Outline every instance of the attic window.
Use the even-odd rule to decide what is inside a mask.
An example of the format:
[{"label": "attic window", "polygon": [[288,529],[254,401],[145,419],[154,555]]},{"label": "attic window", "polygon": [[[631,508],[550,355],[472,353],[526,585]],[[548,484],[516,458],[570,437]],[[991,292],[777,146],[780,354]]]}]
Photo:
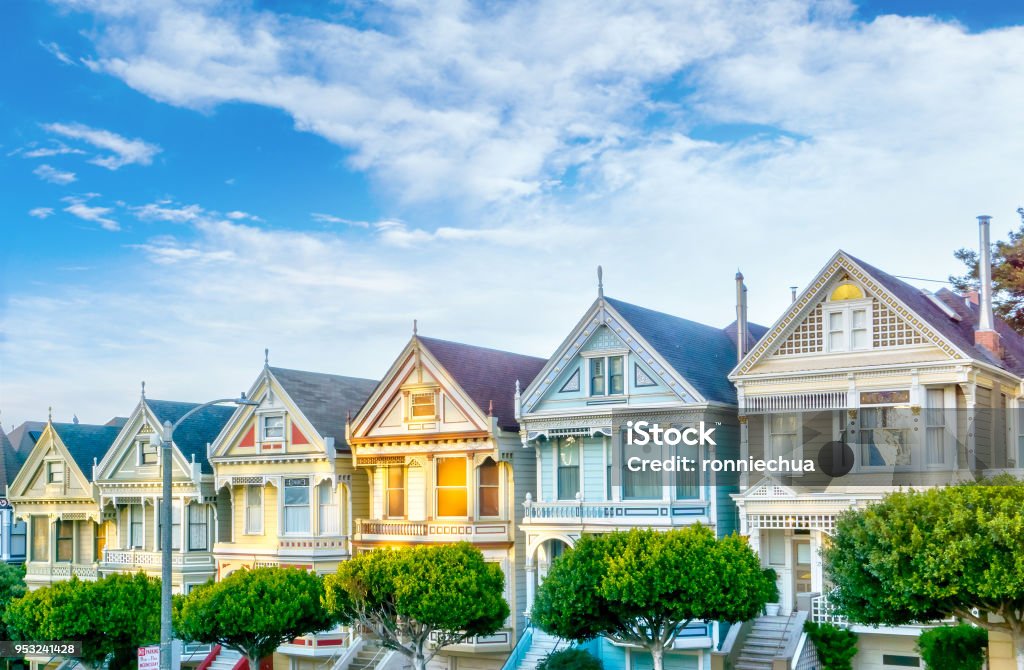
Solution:
[{"label": "attic window", "polygon": [[47,463],[47,483],[52,484],[59,484],[64,482],[64,463],[60,461],[51,461]]},{"label": "attic window", "polygon": [[855,284],[851,283],[842,283],[833,291],[830,297],[831,301],[857,300],[865,297],[863,290]]},{"label": "attic window", "polygon": [[158,461],[158,446],[150,443],[148,439],[138,441],[139,465],[156,465]]},{"label": "attic window", "polygon": [[412,393],[410,398],[411,406],[411,411],[410,413],[413,418],[432,418],[436,416],[435,399],[435,395],[433,391],[427,392]]},{"label": "attic window", "polygon": [[268,415],[263,418],[263,441],[284,440],[284,415]]}]

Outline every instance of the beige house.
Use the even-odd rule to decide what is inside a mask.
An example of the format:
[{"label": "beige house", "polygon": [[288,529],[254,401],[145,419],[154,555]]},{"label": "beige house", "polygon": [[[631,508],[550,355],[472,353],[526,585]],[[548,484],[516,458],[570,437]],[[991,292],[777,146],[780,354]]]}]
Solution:
[{"label": "beige house", "polygon": [[359,479],[369,485],[369,513],[357,521],[353,543],[354,551],[419,544],[469,542],[481,549],[486,559],[500,565],[506,576],[505,597],[513,611],[505,628],[496,634],[449,648],[432,662],[435,667],[449,669],[500,668],[524,629],[526,540],[519,526],[524,511],[520,503],[535,481],[535,455],[522,448],[514,406],[517,382],[526,386],[546,363],[543,359],[414,335],[358,415],[349,423],[348,434]]},{"label": "beige house", "polygon": [[[144,572],[159,579],[161,571],[161,557],[159,511],[162,498],[161,454],[159,445],[150,441],[157,427],[169,421],[172,425],[199,405],[192,403],[148,399],[143,396],[113,444],[96,468],[95,480],[102,512],[101,532],[107,540],[98,565],[100,576],[118,572]],[[216,497],[212,469],[207,458],[207,449],[233,413],[232,407],[212,406],[200,409],[184,420],[174,433],[172,447],[172,586],[174,593],[186,593],[194,587],[215,577],[216,571],[212,550],[216,537]]]},{"label": "beige house", "polygon": [[76,576],[80,579],[90,580],[98,578],[98,563],[107,541],[100,511],[98,490],[94,482],[95,467],[120,432],[119,426],[72,423],[55,423],[50,420],[42,428],[24,465],[9,486],[8,497],[16,518],[27,523],[26,581],[29,588],[34,589]]},{"label": "beige house", "polygon": [[[259,405],[238,407],[208,451],[216,494],[217,539],[213,551],[218,579],[238,569],[265,566],[295,566],[328,575],[350,556],[354,517],[367,516],[368,496],[365,477],[353,477],[352,459],[345,437],[345,418],[359,409],[376,386],[377,381],[265,366],[246,396]],[[274,666],[294,670],[321,668],[345,646],[347,638],[341,631],[300,638],[280,648]]]},{"label": "beige house", "polygon": [[[837,515],[852,507],[863,507],[899,487],[944,485],[974,476],[1007,470],[1020,472],[1023,425],[1017,420],[1024,370],[1024,339],[992,315],[984,298],[960,296],[944,289],[932,294],[840,251],[821,269],[783,315],[730,375],[738,390],[742,455],[762,459],[811,459],[820,465],[829,453],[844,463],[837,477],[804,473],[744,478],[734,498],[739,508],[741,529],[767,565],[778,571],[781,614],[795,613],[819,621],[849,623],[832,610],[820,554],[833,532]],[[860,637],[861,650],[854,662],[859,670],[920,666],[915,644],[921,627],[876,628],[852,625]]]}]

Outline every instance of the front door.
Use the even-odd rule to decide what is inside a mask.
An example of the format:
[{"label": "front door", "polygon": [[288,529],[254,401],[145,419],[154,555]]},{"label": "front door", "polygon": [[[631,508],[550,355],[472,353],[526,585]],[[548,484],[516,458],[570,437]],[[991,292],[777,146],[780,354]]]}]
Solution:
[{"label": "front door", "polygon": [[793,541],[794,568],[794,593],[795,599],[794,606],[796,610],[805,611],[810,610],[810,595],[812,587],[811,545],[809,539],[801,539]]}]

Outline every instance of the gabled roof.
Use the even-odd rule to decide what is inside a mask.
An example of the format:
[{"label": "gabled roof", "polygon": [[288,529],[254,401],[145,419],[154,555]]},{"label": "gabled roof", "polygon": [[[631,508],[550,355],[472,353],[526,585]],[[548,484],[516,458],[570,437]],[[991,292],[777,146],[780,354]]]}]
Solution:
[{"label": "gabled roof", "polygon": [[525,388],[540,373],[547,359],[416,335],[419,341],[448,373],[486,416],[493,403],[493,414],[498,420],[499,427],[505,430],[517,431],[519,427],[515,417],[515,393],[517,380]]},{"label": "gabled roof", "polygon": [[71,455],[82,474],[91,482],[93,478],[93,464],[102,460],[106,452],[112,445],[120,431],[118,427],[75,423],[52,423],[53,428]]},{"label": "gabled roof", "polygon": [[16,449],[0,425],[0,496],[6,495],[9,484],[14,480],[27,457],[27,452]]},{"label": "gabled roof", "polygon": [[347,448],[345,425],[348,414],[357,414],[379,383],[375,380],[273,367],[269,370],[294,403],[322,437],[334,437],[336,449]]},{"label": "gabled roof", "polygon": [[[735,322],[725,328],[718,328],[635,305],[605,296],[605,302],[621,315],[651,347],[707,400],[732,404],[736,403],[736,390],[727,376],[737,362],[736,329]],[[751,346],[767,332],[766,328],[757,324],[748,324],[748,336]]]},{"label": "gabled roof", "polygon": [[[184,458],[201,464],[201,473],[212,473],[212,469],[207,459],[207,444],[212,443],[234,412],[234,406],[214,405],[199,410],[174,430],[173,442]],[[198,403],[158,400],[148,399],[144,401],[162,425],[166,420],[174,424],[184,415],[199,405]]]},{"label": "gabled roof", "polygon": [[9,433],[8,438],[15,450],[23,454],[23,458],[27,459],[28,455],[31,451],[42,432],[45,428],[47,422],[37,421],[25,421]]},{"label": "gabled roof", "polygon": [[982,346],[975,344],[975,335],[979,321],[979,306],[945,288],[939,290],[935,296],[961,317],[959,321],[952,318],[930,299],[925,292],[873,266],[847,254],[849,258],[859,265],[875,280],[917,314],[952,344],[973,359],[997,366],[1018,375],[1024,374],[1024,338],[998,317],[994,318],[995,329],[1001,337],[1005,353],[1003,359],[999,359]]}]

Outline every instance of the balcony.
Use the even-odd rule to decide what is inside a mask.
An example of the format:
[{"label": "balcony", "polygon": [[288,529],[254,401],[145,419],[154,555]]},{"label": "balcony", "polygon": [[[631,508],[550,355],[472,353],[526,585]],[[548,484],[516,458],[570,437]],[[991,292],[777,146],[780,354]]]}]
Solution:
[{"label": "balcony", "polygon": [[418,543],[467,541],[473,543],[511,543],[510,525],[508,521],[448,521],[440,520],[418,521],[390,520],[358,520],[355,542],[370,543]]},{"label": "balcony", "polygon": [[242,535],[237,537],[235,542],[219,542],[214,544],[214,553],[220,561],[234,557],[252,559],[262,565],[304,564],[309,562],[345,560],[351,555],[349,537],[345,535],[317,536],[313,535],[284,535],[279,537],[256,535]]},{"label": "balcony", "polygon": [[[162,563],[162,553],[158,551],[146,551],[138,549],[105,549],[102,562],[99,567],[102,572],[132,571],[139,570],[154,570],[159,569]],[[211,552],[188,552],[172,551],[171,560],[172,569],[176,571],[213,571],[215,567],[213,556]]]},{"label": "balcony", "polygon": [[955,618],[951,617],[940,621],[896,627],[876,627],[852,622],[845,616],[839,613],[836,607],[830,599],[830,593],[813,595],[811,599],[810,619],[817,623],[829,623],[843,627],[849,627],[856,633],[871,632],[878,632],[907,635],[918,635],[922,629],[942,625],[956,624]]},{"label": "balcony", "polygon": [[624,526],[685,526],[699,521],[705,524],[711,523],[709,516],[709,503],[700,500],[684,501],[611,501],[599,502],[569,501],[547,502],[534,501],[528,496],[524,506],[524,525],[541,525],[602,526],[610,528]]},{"label": "balcony", "polygon": [[26,582],[49,583],[70,579],[73,575],[83,580],[95,580],[99,577],[96,563],[81,564],[75,563],[49,563],[29,562],[26,566]]}]

